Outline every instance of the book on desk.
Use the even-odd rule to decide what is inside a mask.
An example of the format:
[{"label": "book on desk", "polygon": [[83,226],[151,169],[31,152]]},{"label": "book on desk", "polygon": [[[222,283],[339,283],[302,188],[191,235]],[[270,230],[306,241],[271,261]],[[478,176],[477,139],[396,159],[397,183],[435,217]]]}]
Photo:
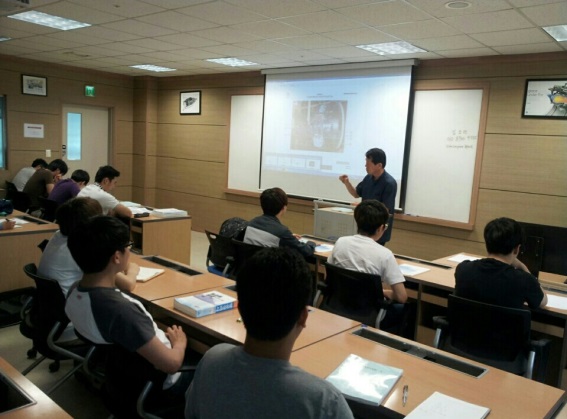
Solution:
[{"label": "book on desk", "polygon": [[425,400],[406,416],[407,419],[444,419],[448,418],[471,419],[482,419],[488,416],[490,412],[490,408],[485,407],[474,404],[455,398],[446,395],[438,392],[435,392]]},{"label": "book on desk", "polygon": [[184,297],[178,297],[174,299],[174,308],[192,317],[201,317],[232,309],[238,307],[238,301],[233,297],[229,296],[217,291],[212,291],[201,294]]},{"label": "book on desk", "polygon": [[403,370],[398,368],[385,365],[365,359],[351,353],[326,379],[342,392],[345,397],[349,397],[364,402],[379,405],[390,392],[403,374]]},{"label": "book on desk", "polygon": [[140,269],[138,273],[136,278],[137,282],[145,282],[165,272],[165,270],[164,269],[154,268],[144,267],[140,267]]}]

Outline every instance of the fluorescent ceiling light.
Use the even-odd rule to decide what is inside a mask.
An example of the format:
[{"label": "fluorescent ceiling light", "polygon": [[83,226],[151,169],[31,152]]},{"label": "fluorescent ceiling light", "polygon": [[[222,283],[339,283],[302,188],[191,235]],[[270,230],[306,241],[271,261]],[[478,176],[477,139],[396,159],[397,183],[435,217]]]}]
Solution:
[{"label": "fluorescent ceiling light", "polygon": [[208,59],[204,61],[206,61],[213,62],[224,65],[234,67],[242,66],[259,65],[256,63],[247,61],[236,58],[221,58],[217,59]]},{"label": "fluorescent ceiling light", "polygon": [[145,70],[156,72],[161,72],[176,71],[176,69],[159,66],[146,64],[144,65],[133,65],[129,67],[134,68]]},{"label": "fluorescent ceiling light", "polygon": [[80,22],[36,11],[28,11],[26,12],[20,13],[8,16],[10,18],[45,26],[66,31],[68,30],[91,26],[90,24]]},{"label": "fluorescent ceiling light", "polygon": [[567,41],[567,25],[559,25],[555,26],[543,27],[544,30],[556,40],[561,42],[562,41]]},{"label": "fluorescent ceiling light", "polygon": [[11,39],[12,38],[8,37],[0,36],[0,42],[7,41]]},{"label": "fluorescent ceiling light", "polygon": [[417,53],[428,52],[424,50],[406,42],[401,41],[397,42],[387,43],[364,45],[360,45],[356,47],[380,55],[393,55],[398,54]]}]

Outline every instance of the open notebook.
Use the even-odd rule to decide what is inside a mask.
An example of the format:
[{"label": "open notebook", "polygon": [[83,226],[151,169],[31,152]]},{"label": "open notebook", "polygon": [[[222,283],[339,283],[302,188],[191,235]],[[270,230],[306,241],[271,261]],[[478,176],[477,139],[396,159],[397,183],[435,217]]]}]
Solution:
[{"label": "open notebook", "polygon": [[138,282],[145,282],[163,273],[164,269],[153,268],[145,267],[140,267],[140,270],[136,278]]}]

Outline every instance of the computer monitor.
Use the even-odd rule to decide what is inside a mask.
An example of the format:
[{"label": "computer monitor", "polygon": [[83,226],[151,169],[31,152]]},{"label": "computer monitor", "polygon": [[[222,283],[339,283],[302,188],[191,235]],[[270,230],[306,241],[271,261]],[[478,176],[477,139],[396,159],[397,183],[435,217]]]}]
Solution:
[{"label": "computer monitor", "polygon": [[538,276],[539,271],[543,271],[560,275],[567,275],[567,228],[520,222],[526,236],[526,242],[519,257],[526,265],[534,275]]}]

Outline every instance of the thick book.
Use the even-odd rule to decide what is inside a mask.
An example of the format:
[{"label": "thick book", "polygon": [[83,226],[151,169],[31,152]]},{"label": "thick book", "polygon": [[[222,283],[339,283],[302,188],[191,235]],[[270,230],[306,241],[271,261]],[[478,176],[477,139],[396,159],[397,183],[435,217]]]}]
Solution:
[{"label": "thick book", "polygon": [[144,267],[140,267],[140,269],[137,275],[136,280],[139,282],[145,282],[161,274],[165,271],[164,269],[154,268]]},{"label": "thick book", "polygon": [[184,217],[188,215],[187,211],[174,208],[165,208],[163,209],[153,209],[151,213],[153,215],[159,217],[167,218],[170,217]]},{"label": "thick book", "polygon": [[193,317],[200,317],[232,309],[237,307],[238,301],[232,297],[216,291],[212,291],[197,295],[182,297],[178,297],[174,299],[174,308]]},{"label": "thick book", "polygon": [[330,382],[347,397],[371,404],[380,404],[389,393],[401,377],[403,373],[402,369],[385,365],[368,360],[355,355],[351,354],[325,379]]},{"label": "thick book", "polygon": [[471,419],[482,419],[488,416],[490,412],[489,408],[474,404],[436,392],[435,392],[425,400],[406,416],[406,419],[444,419],[448,418]]}]

